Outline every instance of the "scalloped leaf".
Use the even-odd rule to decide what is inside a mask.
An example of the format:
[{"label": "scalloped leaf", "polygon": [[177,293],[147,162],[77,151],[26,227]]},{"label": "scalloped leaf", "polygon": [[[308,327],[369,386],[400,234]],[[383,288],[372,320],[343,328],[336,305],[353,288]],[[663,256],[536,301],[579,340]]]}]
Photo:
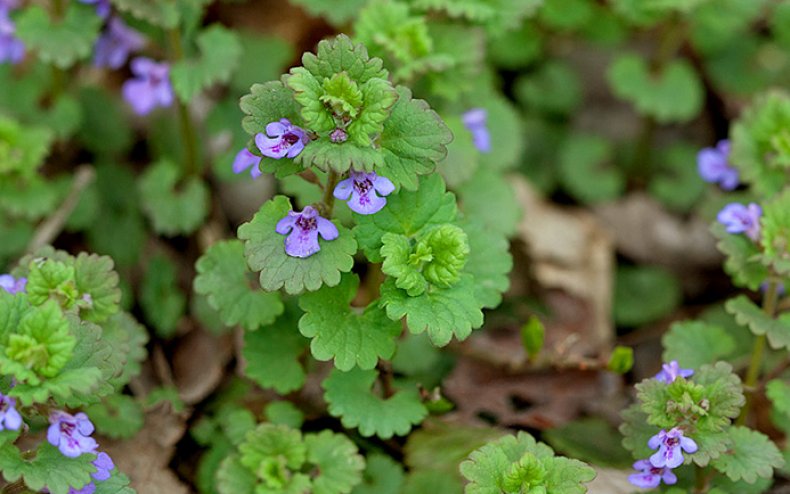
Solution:
[{"label": "scalloped leaf", "polygon": [[203,180],[195,176],[182,178],[180,169],[172,162],[167,160],[162,160],[147,168],[138,181],[142,209],[151,221],[154,231],[167,236],[186,235],[193,233],[202,224],[208,213],[209,205],[209,191]]},{"label": "scalloped leaf", "polygon": [[216,473],[216,488],[219,494],[254,494],[256,490],[257,479],[254,473],[247,469],[241,464],[239,455],[233,455],[225,457]]},{"label": "scalloped leaf", "polygon": [[760,262],[760,249],[754,242],[745,235],[739,235],[727,233],[724,226],[717,222],[711,227],[711,231],[718,240],[717,249],[725,255],[724,269],[730,276],[734,284],[738,286],[744,286],[754,291],[768,278],[769,272],[767,267]]},{"label": "scalloped leaf", "polygon": [[474,293],[478,304],[485,308],[493,309],[501,303],[503,294],[508,288],[510,284],[509,273],[513,266],[513,260],[509,250],[509,241],[498,231],[489,231],[481,225],[490,225],[490,223],[463,221],[461,226],[467,235],[470,251],[464,271],[474,276]]},{"label": "scalloped leaf", "polygon": [[90,54],[94,43],[98,36],[102,21],[94,12],[93,7],[82,5],[77,2],[70,2],[61,21],[53,21],[45,9],[37,5],[33,5],[21,10],[16,19],[16,35],[25,43],[27,50],[35,50],[42,61],[53,64],[62,69],[69,68],[78,61],[87,58]]},{"label": "scalloped leaf", "polygon": [[6,445],[0,449],[0,471],[7,482],[15,482],[22,477],[28,488],[38,492],[46,486],[51,494],[68,494],[71,487],[80,488],[92,481],[90,474],[96,471],[96,467],[91,464],[96,457],[92,454],[83,454],[76,458],[70,458],[65,456],[56,448],[43,440],[32,458],[24,458],[15,445]]},{"label": "scalloped leaf", "polygon": [[109,479],[95,483],[96,487],[94,494],[138,494],[133,488],[129,487],[130,480],[126,475],[119,473],[116,469],[112,471],[112,475]]},{"label": "scalloped leaf", "polygon": [[440,117],[424,100],[413,99],[411,91],[405,87],[399,85],[396,89],[399,97],[392,109],[388,119],[384,123],[383,131],[379,139],[379,144],[384,155],[384,165],[377,168],[376,172],[390,179],[395,184],[414,191],[418,186],[418,176],[429,174],[434,170],[435,164],[447,156],[447,146],[453,138],[452,134]]},{"label": "scalloped leaf", "polygon": [[178,4],[170,0],[110,0],[115,7],[122,12],[128,13],[138,19],[143,20],[157,26],[164,28],[173,28],[178,25],[180,18]]},{"label": "scalloped leaf", "polygon": [[244,256],[244,245],[239,240],[229,240],[216,243],[210,247],[196,263],[197,275],[193,283],[196,292],[207,296],[208,304],[220,314],[224,323],[229,326],[239,324],[249,331],[271,324],[285,310],[278,292],[265,292],[250,285],[251,272],[248,268]]},{"label": "scalloped leaf", "polygon": [[394,435],[407,435],[414,425],[421,423],[428,413],[415,390],[399,390],[392,397],[382,398],[373,393],[371,389],[378,374],[375,370],[354,369],[344,372],[334,369],[328,377],[323,381],[322,386],[325,391],[324,397],[327,402],[330,415],[341,418],[343,426],[349,428],[359,428],[359,432],[363,437],[377,436],[383,439],[388,439]]},{"label": "scalloped leaf", "polygon": [[353,214],[357,225],[354,229],[354,235],[367,258],[372,262],[379,262],[383,260],[380,251],[382,244],[381,237],[386,233],[395,233],[411,237],[434,226],[454,221],[457,211],[454,195],[446,190],[443,180],[439,175],[431,175],[420,180],[420,187],[415,191],[402,190],[387,197],[387,206],[374,215],[365,215]]},{"label": "scalloped leaf", "polygon": [[453,18],[460,18],[484,26],[492,33],[514,29],[521,25],[522,20],[536,11],[541,5],[544,0],[415,0],[415,4],[418,8],[441,11]]},{"label": "scalloped leaf", "polygon": [[240,226],[238,230],[238,238],[245,241],[244,252],[248,265],[255,271],[260,272],[260,284],[266,290],[273,291],[283,287],[288,294],[297,294],[305,290],[312,291],[318,290],[322,285],[334,286],[341,282],[341,273],[350,271],[353,265],[353,256],[357,250],[357,243],[350,231],[334,220],[339,232],[339,237],[331,241],[319,240],[321,250],[307,258],[295,258],[286,254],[284,244],[285,236],[275,232],[275,225],[292,209],[288,197],[277,196],[264,204],[251,221]]},{"label": "scalloped leaf", "polygon": [[712,461],[712,466],[727,475],[730,480],[735,481],[743,480],[748,483],[753,483],[759,478],[771,478],[775,469],[781,468],[784,464],[784,460],[778,448],[767,436],[755,430],[740,426],[729,428],[728,435],[731,442],[728,451]]},{"label": "scalloped leaf", "polygon": [[357,16],[360,9],[366,4],[367,0],[292,0],[293,5],[298,5],[302,7],[313,16],[323,18],[332,25],[336,27],[342,27]]},{"label": "scalloped leaf", "polygon": [[682,368],[697,368],[705,364],[712,364],[731,355],[736,350],[736,342],[725,329],[713,324],[701,321],[684,321],[673,323],[669,331],[662,338],[662,345],[665,349],[661,360],[667,362],[676,360]]},{"label": "scalloped leaf", "polygon": [[85,413],[89,416],[99,433],[112,439],[126,439],[131,438],[141,430],[144,424],[144,416],[142,407],[139,402],[129,395],[115,394],[107,397],[99,403],[90,406],[84,409]]},{"label": "scalloped leaf", "polygon": [[200,56],[175,62],[170,70],[170,75],[174,91],[182,102],[189,103],[196,94],[215,84],[228,82],[234,72],[238,67],[242,53],[242,47],[238,34],[218,24],[213,24],[199,33],[196,40]]},{"label": "scalloped leaf", "polygon": [[335,287],[324,287],[316,292],[304,294],[299,301],[299,306],[306,312],[299,321],[299,329],[305,337],[311,338],[310,348],[313,355],[317,360],[326,361],[334,358],[334,366],[342,371],[347,371],[356,366],[362,369],[373,369],[380,358],[388,361],[394,353],[397,339],[402,329],[400,324],[387,318],[386,313],[373,302],[362,312],[350,305],[356,295],[360,279],[355,275],[344,275],[339,285]]},{"label": "scalloped leaf", "polygon": [[560,177],[563,186],[571,195],[582,203],[589,204],[615,199],[621,196],[625,190],[626,182],[625,177],[616,167],[612,166],[614,151],[611,142],[599,136],[588,134],[574,134],[567,137],[559,152],[559,163]]},{"label": "scalloped leaf", "polygon": [[274,324],[253,332],[245,332],[242,354],[246,362],[244,373],[262,387],[275,389],[278,393],[285,394],[300,389],[305,381],[306,373],[300,361],[300,356],[304,353],[309,341],[299,334],[297,327],[300,311],[292,305],[288,305],[285,312]]},{"label": "scalloped leaf", "polygon": [[752,302],[744,295],[740,295],[727,301],[725,307],[728,312],[734,315],[739,324],[747,326],[756,335],[766,335],[768,341],[771,347],[775,349],[786,348],[790,349],[790,314],[783,314],[775,319],[766,314],[764,311]]},{"label": "scalloped leaf", "polygon": [[121,292],[118,286],[119,279],[118,275],[114,270],[114,263],[111,257],[82,252],[76,258],[74,262],[75,279],[76,287],[83,298],[87,295],[90,300],[86,305],[80,307],[80,317],[84,320],[98,323],[102,323],[118,312],[121,298]]},{"label": "scalloped leaf", "polygon": [[178,322],[185,312],[187,301],[186,296],[180,288],[178,282],[178,272],[174,262],[163,255],[157,254],[150,259],[143,279],[140,288],[139,300],[147,321],[154,327],[158,335],[165,337],[170,337],[176,332]]},{"label": "scalloped leaf", "polygon": [[150,338],[145,328],[134,319],[129,313],[121,312],[113,316],[103,324],[102,339],[111,346],[114,357],[114,361],[118,361],[123,366],[110,380],[110,382],[117,390],[126,385],[131,379],[139,374],[141,370],[141,364],[147,356],[146,344]]},{"label": "scalloped leaf", "polygon": [[507,176],[488,169],[481,168],[463,185],[457,191],[461,209],[465,218],[481,225],[485,225],[485,229],[509,237],[513,236],[523,213],[521,205],[518,204],[512,182]]},{"label": "scalloped leaf", "polygon": [[400,494],[402,485],[404,481],[404,473],[399,463],[389,457],[382,454],[372,453],[366,457],[366,465],[363,477],[362,482],[355,487],[351,494]]},{"label": "scalloped leaf", "polygon": [[307,462],[315,466],[318,473],[316,477],[312,479],[312,494],[348,494],[354,486],[360,483],[362,479],[362,471],[365,467],[365,461],[359,453],[356,445],[344,435],[325,430],[317,434],[306,434],[303,439],[307,450]]},{"label": "scalloped leaf", "polygon": [[393,279],[389,277],[381,287],[381,303],[385,308],[388,316],[395,321],[405,317],[410,332],[416,334],[427,332],[433,344],[437,346],[446,346],[454,336],[462,341],[470,335],[472,330],[481,327],[484,319],[481,303],[476,296],[475,281],[471,275],[463,274],[458,283],[448,288],[435,288],[415,297],[408,296],[407,292],[396,287]]}]

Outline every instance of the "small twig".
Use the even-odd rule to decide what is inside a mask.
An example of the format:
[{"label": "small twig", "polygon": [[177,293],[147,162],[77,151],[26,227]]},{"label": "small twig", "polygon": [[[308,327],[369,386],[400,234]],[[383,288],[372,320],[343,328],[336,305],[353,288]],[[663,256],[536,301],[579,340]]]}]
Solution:
[{"label": "small twig", "polygon": [[95,179],[95,170],[90,166],[86,165],[82,165],[77,168],[69,193],[58,210],[49,218],[40,224],[26,250],[31,253],[36,251],[45,245],[51,244],[62,231],[69,217],[76,207],[83,192]]}]

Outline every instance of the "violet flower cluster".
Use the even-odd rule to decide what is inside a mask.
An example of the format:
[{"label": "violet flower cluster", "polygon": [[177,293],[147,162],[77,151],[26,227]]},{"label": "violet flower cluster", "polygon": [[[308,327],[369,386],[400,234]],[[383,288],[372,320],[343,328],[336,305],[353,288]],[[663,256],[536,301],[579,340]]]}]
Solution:
[{"label": "violet flower cluster", "polygon": [[107,67],[113,69],[117,69],[123,66],[127,61],[131,53],[138,51],[144,47],[145,39],[141,33],[127,26],[121,17],[115,16],[108,21],[104,30],[96,42],[93,62],[96,67]]},{"label": "violet flower cluster", "polygon": [[138,115],[146,115],[158,106],[169,107],[174,101],[174,95],[169,75],[170,66],[167,62],[158,63],[148,57],[138,57],[132,60],[130,67],[134,77],[123,84],[122,91],[124,98]]},{"label": "violet flower cluster", "polygon": [[18,0],[0,0],[0,64],[5,63],[17,64],[23,60],[25,53],[25,48],[24,44],[20,39],[16,37],[16,27],[10,16],[10,12],[18,6]]},{"label": "violet flower cluster", "polygon": [[49,419],[50,425],[47,431],[47,439],[49,443],[58,448],[63,455],[74,459],[86,453],[97,454],[96,459],[92,462],[97,471],[92,474],[94,480],[79,489],[70,488],[69,494],[93,494],[96,489],[95,481],[103,481],[110,478],[114,463],[108,454],[104,452],[97,452],[98,444],[90,435],[96,430],[86,414],[81,412],[74,415],[58,410],[51,412]]},{"label": "violet flower cluster", "polygon": [[757,242],[760,238],[760,219],[762,215],[762,209],[758,204],[752,203],[745,205],[738,203],[732,203],[727,205],[718,213],[717,218],[718,222],[725,226],[725,230],[729,233],[734,234],[744,233],[753,241]]},{"label": "violet flower cluster", "polygon": [[[96,459],[92,463],[98,470],[91,475],[95,481],[103,481],[109,479],[111,476],[111,472],[115,466],[109,455],[103,452],[99,452]],[[70,489],[68,494],[94,494],[97,488],[95,482],[92,481],[79,489],[70,488]]]},{"label": "violet flower cluster", "polygon": [[[648,440],[648,446],[657,451],[647,459],[642,459],[635,462],[632,467],[639,472],[629,475],[629,482],[637,487],[646,488],[657,488],[661,482],[668,485],[677,483],[677,477],[671,470],[683,464],[684,460],[683,452],[691,454],[697,451],[698,447],[694,440],[685,436],[682,428],[675,427],[667,431],[663,429]],[[662,365],[662,370],[655,376],[656,380],[668,384],[672,383],[678,378],[687,378],[694,374],[692,369],[681,369],[677,361]]]},{"label": "violet flower cluster", "polygon": [[710,147],[700,150],[697,157],[698,172],[703,180],[710,183],[718,183],[721,188],[728,191],[733,190],[739,185],[739,172],[729,163],[730,148],[730,144],[729,140],[722,140],[717,143],[715,147]]},{"label": "violet flower cluster", "polygon": [[487,111],[483,108],[473,108],[463,114],[462,119],[464,125],[471,133],[475,147],[482,153],[489,153],[491,150],[491,143],[490,134],[487,125]]}]

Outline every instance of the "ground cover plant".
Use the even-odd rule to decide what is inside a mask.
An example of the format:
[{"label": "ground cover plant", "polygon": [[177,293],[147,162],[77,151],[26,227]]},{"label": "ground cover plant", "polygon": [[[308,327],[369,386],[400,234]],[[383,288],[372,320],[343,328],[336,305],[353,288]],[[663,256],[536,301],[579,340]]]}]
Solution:
[{"label": "ground cover plant", "polygon": [[745,493],[780,492],[787,484],[790,418],[790,138],[790,3],[770,0],[323,0],[0,0],[0,493],[401,494]]}]

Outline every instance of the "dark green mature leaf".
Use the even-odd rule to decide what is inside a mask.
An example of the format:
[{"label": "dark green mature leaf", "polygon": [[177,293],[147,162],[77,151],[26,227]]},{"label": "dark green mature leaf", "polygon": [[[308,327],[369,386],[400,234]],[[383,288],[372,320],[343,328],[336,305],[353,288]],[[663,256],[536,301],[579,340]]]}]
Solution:
[{"label": "dark green mature leaf", "polygon": [[180,18],[177,2],[170,0],[111,0],[112,4],[119,10],[130,14],[134,17],[163,28],[173,28],[178,25]]},{"label": "dark green mature leaf", "polygon": [[676,278],[662,268],[652,266],[630,267],[618,267],[615,290],[614,317],[617,324],[625,326],[636,326],[657,320],[673,311],[681,301],[682,295],[681,288]]},{"label": "dark green mature leaf", "polygon": [[115,439],[127,439],[132,437],[143,428],[144,418],[142,406],[131,396],[120,394],[115,394],[107,397],[100,403],[92,405],[84,410],[88,415],[100,434]]},{"label": "dark green mature leaf", "polygon": [[489,169],[480,168],[466,183],[457,190],[460,202],[460,206],[465,218],[482,225],[487,229],[510,238],[515,232],[523,211],[517,201],[512,183],[507,176]]},{"label": "dark green mature leaf", "polygon": [[181,178],[181,172],[175,164],[169,161],[163,160],[149,167],[139,179],[139,187],[143,210],[150,220],[155,231],[167,236],[173,236],[192,233],[202,224],[208,213],[209,205],[209,192],[205,183],[198,177]]},{"label": "dark green mature leaf", "polygon": [[39,446],[34,456],[30,457],[22,455],[15,445],[5,445],[0,450],[0,471],[7,482],[14,482],[23,477],[26,487],[38,491],[47,487],[51,494],[68,494],[71,487],[80,488],[91,481],[90,474],[96,471],[96,467],[91,464],[96,455],[84,454],[76,458],[70,458],[65,456],[56,448],[44,440]]},{"label": "dark green mature leaf", "polygon": [[299,322],[299,328],[302,334],[311,339],[311,351],[316,360],[327,360],[334,359],[334,364],[340,371],[347,371],[356,366],[362,369],[373,369],[380,358],[389,360],[394,353],[396,340],[401,332],[401,324],[389,319],[383,310],[373,303],[361,312],[349,305],[357,293],[359,279],[356,275],[344,275],[338,287],[324,287],[316,292],[306,294],[301,297],[299,303],[301,308],[306,312]]},{"label": "dark green mature leaf", "polygon": [[173,64],[170,72],[173,88],[181,101],[187,103],[191,101],[195,95],[212,85],[219,83],[226,83],[238,66],[242,53],[242,46],[238,36],[232,31],[217,24],[210,26],[198,34],[196,42],[200,53],[199,57],[179,61]]},{"label": "dark green mature leaf", "polygon": [[717,249],[727,256],[723,267],[737,286],[744,286],[756,291],[759,287],[768,277],[768,268],[760,260],[760,249],[754,242],[745,235],[731,234],[726,231],[723,225],[716,223],[711,228],[712,233],[718,238]]},{"label": "dark green mature leaf", "polygon": [[235,454],[226,457],[221,463],[219,468],[216,472],[216,488],[219,494],[254,494],[256,490],[255,487],[258,481],[254,473],[248,469],[241,463],[239,455]]},{"label": "dark green mature leaf", "polygon": [[302,7],[315,17],[320,17],[325,19],[334,26],[341,27],[356,17],[360,9],[366,4],[367,0],[293,0],[292,3]]},{"label": "dark green mature leaf", "polygon": [[362,471],[366,465],[364,459],[359,453],[356,445],[344,435],[333,433],[327,429],[317,434],[306,434],[303,439],[307,450],[307,462],[315,466],[314,470],[318,472],[312,480],[312,494],[348,494],[354,486],[360,483],[362,479]]},{"label": "dark green mature leaf", "polygon": [[[514,88],[515,95],[521,104],[530,112],[541,111],[551,114],[570,115],[582,101],[582,87],[578,76],[570,64],[561,60],[549,60],[540,66],[537,71],[520,77],[516,82]],[[572,7],[567,10],[563,9],[563,13],[575,11]],[[568,18],[567,14],[562,16]]]},{"label": "dark green mature leaf", "polygon": [[249,270],[245,261],[243,243],[237,240],[229,240],[213,244],[196,263],[197,275],[193,283],[196,292],[207,295],[209,304],[220,313],[224,323],[230,326],[240,324],[249,331],[272,323],[282,312],[284,308],[278,292],[266,292],[251,286],[249,277],[253,275]]},{"label": "dark green mature leaf", "polygon": [[633,460],[631,456],[623,447],[621,443],[621,436],[616,429],[604,420],[599,418],[584,418],[575,420],[557,428],[545,430],[545,440],[556,450],[571,457],[594,464],[621,468],[630,466]]},{"label": "dark green mature leaf", "polygon": [[754,483],[758,477],[767,478],[772,477],[774,469],[784,466],[784,459],[775,444],[765,435],[755,430],[740,426],[729,428],[728,433],[731,445],[727,452],[712,461],[712,466],[726,474],[729,479],[733,481],[743,480],[749,483]]},{"label": "dark green mature leaf", "polygon": [[110,379],[113,386],[118,389],[127,384],[132,378],[140,373],[141,365],[147,355],[146,344],[149,338],[148,331],[128,313],[123,312],[116,314],[103,324],[102,339],[112,347],[112,354],[115,360],[122,362],[122,369]]},{"label": "dark green mature leaf", "polygon": [[96,488],[94,494],[137,494],[135,490],[129,487],[130,481],[126,475],[118,472],[117,468],[112,472],[112,476],[108,479],[100,482],[95,482]]},{"label": "dark green mature leaf", "polygon": [[454,189],[465,184],[469,185],[473,183],[472,177],[478,169],[480,154],[474,145],[471,133],[465,128],[460,117],[455,115],[449,117],[445,115],[443,119],[455,138],[447,146],[448,152],[446,158],[439,163],[436,171],[441,174],[448,186]]},{"label": "dark green mature leaf", "polygon": [[77,135],[89,150],[102,156],[112,156],[124,153],[133,143],[133,133],[130,124],[116,95],[103,87],[87,85],[80,88],[78,95],[79,104],[83,111],[83,118]]},{"label": "dark green mature leaf", "polygon": [[328,411],[332,416],[340,417],[345,428],[358,428],[361,435],[365,437],[376,435],[384,440],[396,435],[407,435],[413,426],[420,423],[428,413],[415,390],[399,390],[392,397],[382,398],[376,395],[371,389],[378,374],[375,370],[367,370],[353,369],[347,373],[336,369],[321,383],[325,391],[324,397],[328,404]]},{"label": "dark green mature leaf", "polygon": [[[460,225],[467,235],[470,251],[464,271],[474,277],[474,290],[476,300],[482,307],[492,309],[496,307],[501,303],[502,295],[508,288],[510,284],[509,273],[513,265],[512,257],[509,252],[509,243],[501,231],[502,225],[494,225],[472,215],[467,215],[472,221],[463,221]],[[508,215],[500,210],[503,223],[508,221]],[[492,226],[492,232],[481,225]],[[514,214],[519,214],[517,209]]]},{"label": "dark green mature leaf", "polygon": [[363,476],[362,482],[353,489],[352,494],[400,494],[402,485],[404,480],[404,473],[399,463],[395,461],[388,456],[376,453],[371,453],[366,460],[366,467]]},{"label": "dark green mature leaf", "polygon": [[560,178],[564,187],[578,200],[585,203],[592,203],[615,199],[623,193],[625,186],[625,178],[619,170],[612,166],[613,150],[610,142],[603,138],[592,135],[575,134],[568,137],[562,147],[559,154],[559,162]]},{"label": "dark green mature leaf", "polygon": [[665,349],[662,359],[667,362],[676,360],[682,368],[690,368],[695,369],[705,364],[712,364],[729,356],[736,350],[735,340],[722,328],[716,325],[700,321],[684,321],[674,323],[668,332],[663,335],[662,343]]},{"label": "dark green mature leaf", "polygon": [[160,336],[168,337],[174,334],[179,320],[185,312],[187,299],[178,284],[178,276],[177,269],[173,262],[163,255],[157,255],[150,259],[140,290],[140,302],[147,319],[156,330]]},{"label": "dark green mature leaf", "polygon": [[770,346],[775,349],[784,348],[790,348],[790,314],[782,314],[777,318],[773,318],[767,314],[744,295],[740,295],[727,301],[725,305],[727,311],[734,315],[739,324],[748,326],[751,331],[756,335],[766,335]]},{"label": "dark green mature leaf", "polygon": [[35,50],[41,60],[53,64],[62,69],[68,68],[78,61],[89,56],[92,47],[98,35],[102,22],[100,18],[93,13],[93,7],[82,5],[76,1],[68,4],[62,20],[58,21],[53,21],[45,9],[37,5],[31,6],[22,10],[16,19],[16,34],[25,44],[27,49]]},{"label": "dark green mature leaf", "polygon": [[471,22],[482,25],[494,34],[516,28],[520,25],[522,20],[534,12],[542,4],[542,0],[415,0],[415,5],[420,8],[428,10],[439,10],[451,17],[465,19]]},{"label": "dark green mature leaf", "polygon": [[285,236],[276,233],[275,226],[291,209],[290,200],[283,196],[278,196],[265,203],[251,221],[240,226],[238,230],[238,238],[245,241],[245,255],[248,265],[255,271],[260,271],[260,284],[266,290],[272,291],[283,287],[287,293],[294,294],[307,290],[312,291],[318,290],[322,285],[335,286],[340,282],[342,272],[349,272],[353,265],[353,256],[357,250],[357,243],[350,231],[334,220],[340,235],[332,241],[318,240],[322,250],[306,258],[291,257],[286,253],[284,244]]},{"label": "dark green mature leaf", "polygon": [[80,308],[79,314],[83,320],[100,323],[105,321],[118,312],[121,296],[121,292],[118,286],[119,279],[118,275],[114,270],[114,262],[110,257],[93,254],[88,254],[83,252],[78,255],[74,262],[75,283],[84,304]]}]

